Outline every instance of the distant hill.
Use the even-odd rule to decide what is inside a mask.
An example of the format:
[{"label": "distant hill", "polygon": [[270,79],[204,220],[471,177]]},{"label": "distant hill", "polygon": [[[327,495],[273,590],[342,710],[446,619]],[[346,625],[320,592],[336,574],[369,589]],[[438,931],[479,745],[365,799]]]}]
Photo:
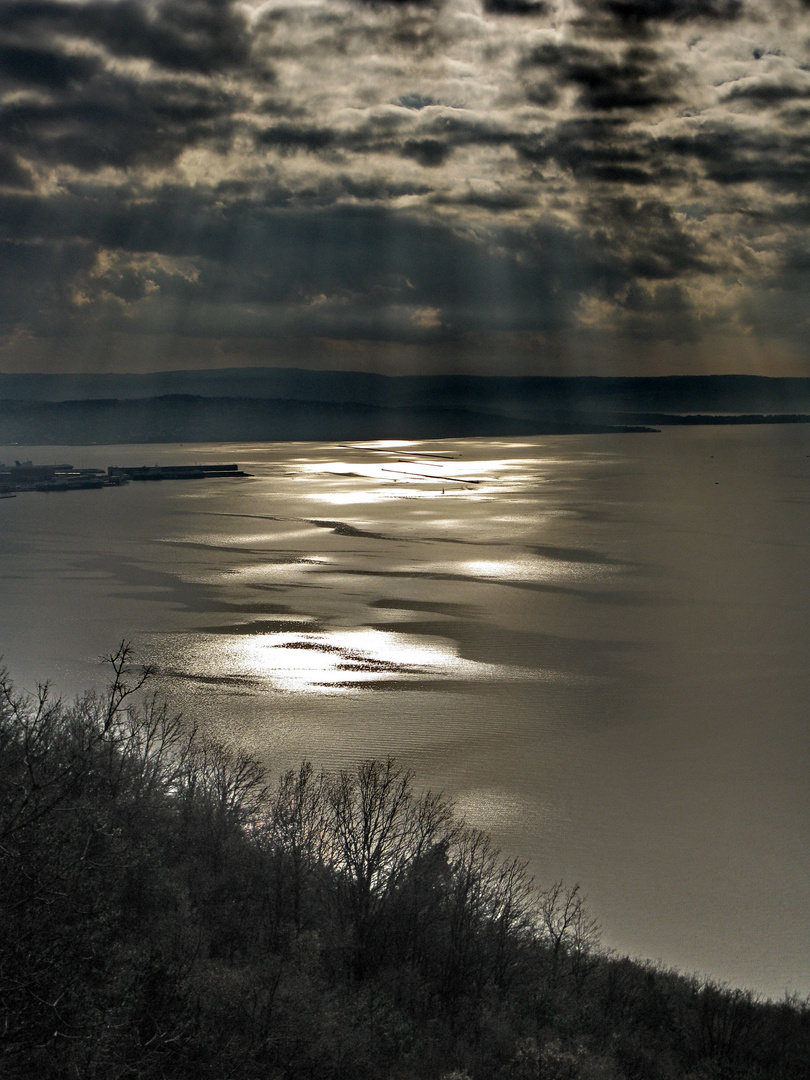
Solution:
[{"label": "distant hill", "polygon": [[291,368],[228,368],[139,374],[0,374],[0,400],[59,401],[154,398],[175,395],[202,397],[254,398],[365,404],[379,407],[480,408],[512,412],[543,405],[599,411],[607,409],[623,412],[792,412],[810,410],[810,378],[774,378],[742,375],[668,376],[655,378],[451,376],[385,376],[361,372],[308,370]]},{"label": "distant hill", "polygon": [[[392,438],[415,439],[484,436],[519,436],[533,433],[538,424],[530,420],[470,411],[415,408],[392,408],[353,403],[313,402],[267,399],[198,397],[187,395],[169,395],[149,399],[62,401],[0,401],[0,442],[38,445],[57,444],[270,441],[331,441]],[[542,430],[551,433],[628,430],[611,424],[587,423],[580,418],[549,416],[543,420]]]},{"label": "distant hill", "polygon": [[266,441],[497,436],[638,429],[680,423],[805,421],[810,413],[810,379],[745,376],[674,376],[655,378],[424,376],[390,377],[365,373],[288,369],[251,368],[157,373],[145,375],[0,375],[0,443],[67,444],[123,442]]}]

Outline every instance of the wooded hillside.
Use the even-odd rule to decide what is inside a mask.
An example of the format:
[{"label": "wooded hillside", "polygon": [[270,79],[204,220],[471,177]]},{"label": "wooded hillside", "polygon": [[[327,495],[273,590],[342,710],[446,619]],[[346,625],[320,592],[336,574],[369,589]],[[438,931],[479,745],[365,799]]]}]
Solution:
[{"label": "wooded hillside", "polygon": [[317,773],[308,762],[273,781],[256,761],[208,740],[148,692],[147,673],[134,670],[124,646],[110,657],[111,687],[71,703],[17,694],[6,676],[0,687],[0,1069],[8,1078],[148,1078],[202,1080],[384,1080],[511,1080],[723,1078],[796,1080],[810,1076],[810,1010],[806,1002],[761,1003],[750,994],[607,955],[577,886],[536,887],[520,860],[504,856],[484,833],[466,826],[443,796],[420,791],[412,774],[391,760],[366,762],[336,774]]}]

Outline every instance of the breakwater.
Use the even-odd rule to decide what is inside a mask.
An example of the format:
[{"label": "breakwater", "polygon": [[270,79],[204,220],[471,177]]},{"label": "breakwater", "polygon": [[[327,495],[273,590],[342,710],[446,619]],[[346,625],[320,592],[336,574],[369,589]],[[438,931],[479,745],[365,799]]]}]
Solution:
[{"label": "breakwater", "polygon": [[0,465],[0,495],[10,495],[30,491],[47,492],[89,489],[120,486],[131,481],[151,481],[246,477],[250,475],[239,468],[238,464],[203,464],[172,466],[109,466],[106,470],[97,468],[76,468],[70,464],[39,465],[28,461],[24,462],[16,461],[13,466]]}]

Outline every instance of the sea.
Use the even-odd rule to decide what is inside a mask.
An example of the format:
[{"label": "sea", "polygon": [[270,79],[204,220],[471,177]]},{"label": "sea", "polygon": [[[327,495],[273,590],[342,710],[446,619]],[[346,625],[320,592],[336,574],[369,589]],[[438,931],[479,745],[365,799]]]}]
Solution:
[{"label": "sea", "polygon": [[106,682],[106,657],[124,640],[154,670],[153,685],[179,712],[217,738],[250,750],[275,774],[305,759],[333,771],[370,757],[393,757],[415,773],[418,786],[443,791],[469,823],[490,832],[505,854],[525,858],[539,886],[580,883],[606,948],[777,999],[810,992],[810,426],[794,425],[672,427],[656,433],[394,442],[0,447],[0,462],[69,463],[79,467],[236,462],[250,477],[134,482],[118,488],[21,494],[0,501],[0,653],[18,689],[32,692],[45,680],[65,699]]}]

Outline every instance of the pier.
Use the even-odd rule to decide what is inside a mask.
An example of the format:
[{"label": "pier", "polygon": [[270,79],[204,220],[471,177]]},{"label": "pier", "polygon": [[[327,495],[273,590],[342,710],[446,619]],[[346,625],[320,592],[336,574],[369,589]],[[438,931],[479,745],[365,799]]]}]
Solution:
[{"label": "pier", "polygon": [[48,492],[118,487],[131,481],[156,481],[246,477],[250,475],[239,468],[238,464],[203,464],[172,466],[110,466],[106,469],[94,468],[75,468],[72,464],[36,465],[29,461],[24,462],[16,461],[13,466],[0,465],[0,496],[8,496],[28,491]]}]

